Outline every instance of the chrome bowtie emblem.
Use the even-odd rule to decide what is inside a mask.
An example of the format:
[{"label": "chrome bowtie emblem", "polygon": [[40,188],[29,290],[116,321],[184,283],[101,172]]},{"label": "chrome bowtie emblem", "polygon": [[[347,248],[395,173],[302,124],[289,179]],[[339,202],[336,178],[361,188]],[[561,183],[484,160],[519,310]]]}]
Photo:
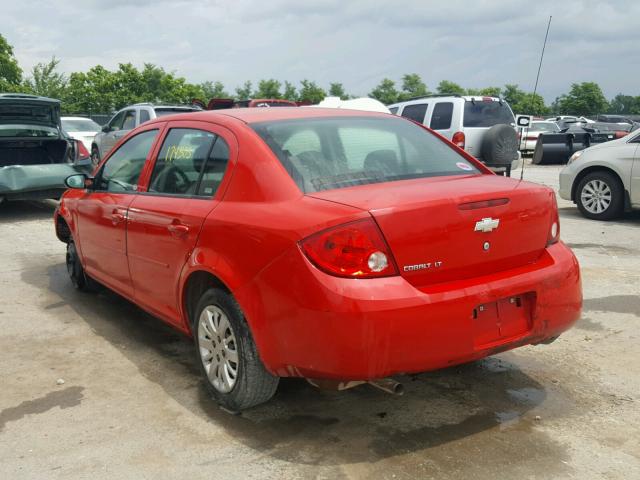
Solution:
[{"label": "chrome bowtie emblem", "polygon": [[476,222],[474,231],[485,232],[490,232],[498,228],[500,220],[491,218],[492,217],[488,217]]}]

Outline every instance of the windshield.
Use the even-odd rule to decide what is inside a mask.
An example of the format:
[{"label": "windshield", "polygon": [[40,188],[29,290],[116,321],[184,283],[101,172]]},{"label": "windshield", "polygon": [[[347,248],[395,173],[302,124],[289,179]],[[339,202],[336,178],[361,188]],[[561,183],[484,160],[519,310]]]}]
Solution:
[{"label": "windshield", "polygon": [[512,112],[509,107],[505,102],[476,100],[472,100],[465,101],[463,123],[463,127],[491,127],[498,124],[514,124],[515,120]]},{"label": "windshield", "polygon": [[63,119],[61,120],[63,129],[67,132],[96,132],[100,130],[100,127],[97,123],[90,119]]},{"label": "windshield", "polygon": [[0,125],[0,137],[26,137],[49,138],[58,138],[59,134],[57,128],[27,124],[7,124],[5,125]]},{"label": "windshield", "polygon": [[546,132],[559,132],[560,130],[557,124],[549,122],[533,122],[531,126],[530,131]]},{"label": "windshield", "polygon": [[313,118],[257,123],[250,125],[273,151],[302,192],[307,193],[367,184],[446,175],[465,175],[481,173],[474,166],[444,141],[413,123],[402,118],[390,117],[357,117]]}]

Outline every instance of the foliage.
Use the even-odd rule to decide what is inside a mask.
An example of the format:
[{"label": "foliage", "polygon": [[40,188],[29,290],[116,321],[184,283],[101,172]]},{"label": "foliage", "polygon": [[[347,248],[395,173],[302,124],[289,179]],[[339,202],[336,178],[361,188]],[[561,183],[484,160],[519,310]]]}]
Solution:
[{"label": "foliage", "polygon": [[28,92],[33,94],[57,99],[62,97],[65,93],[68,81],[67,77],[64,74],[57,71],[57,67],[60,61],[53,56],[50,61],[46,63],[39,63],[33,67],[31,77],[27,78],[24,83],[25,88]]},{"label": "foliage", "polygon": [[284,87],[283,98],[288,100],[295,101],[298,99],[297,94],[296,88],[291,82],[287,81],[284,82]]},{"label": "foliage", "polygon": [[628,95],[618,94],[611,100],[609,108],[608,113],[615,114],[632,114],[636,115],[640,114],[640,96],[635,97]]},{"label": "foliage", "polygon": [[315,82],[311,81],[305,79],[300,82],[301,86],[298,98],[301,101],[307,101],[316,104],[320,102],[327,96],[325,90],[319,87]]},{"label": "foliage", "polygon": [[584,82],[582,83],[576,83],[572,84],[569,93],[561,96],[557,100],[556,106],[561,113],[567,113],[585,116],[597,114],[608,110],[609,105],[598,84],[594,82]]},{"label": "foliage", "polygon": [[230,94],[226,91],[224,85],[218,81],[214,82],[210,81],[206,81],[199,85],[203,92],[203,99],[206,101],[213,98],[229,98]]},{"label": "foliage", "polygon": [[447,80],[442,80],[438,85],[436,89],[437,93],[441,95],[465,95],[466,91],[463,87],[451,81]]},{"label": "foliage", "polygon": [[258,88],[253,94],[253,98],[271,99],[269,98],[277,99],[282,97],[280,92],[281,82],[274,79],[268,79],[266,80],[260,80],[258,84]]},{"label": "foliage", "polygon": [[252,89],[252,82],[250,81],[246,81],[241,87],[237,87],[235,90],[237,99],[242,100],[248,99],[251,97]]},{"label": "foliage", "polygon": [[22,80],[22,71],[14,55],[13,48],[6,40],[5,37],[0,34],[0,92],[14,91],[18,91]]},{"label": "foliage", "polygon": [[330,83],[329,94],[329,96],[342,98],[340,99],[345,100],[349,99],[349,96],[345,91],[342,83]]},{"label": "foliage", "polygon": [[426,85],[418,74],[414,73],[412,74],[405,74],[402,78],[402,90],[398,96],[398,100],[402,101],[411,98],[423,96],[430,94]]},{"label": "foliage", "polygon": [[385,78],[369,93],[369,97],[374,98],[386,105],[392,104],[398,101],[399,97],[399,92],[395,87],[395,83],[392,79]]}]

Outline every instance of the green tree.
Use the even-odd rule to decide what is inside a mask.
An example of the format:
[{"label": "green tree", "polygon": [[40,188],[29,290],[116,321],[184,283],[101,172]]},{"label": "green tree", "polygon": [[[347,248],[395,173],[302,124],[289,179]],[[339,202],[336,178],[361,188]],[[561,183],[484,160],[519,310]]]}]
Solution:
[{"label": "green tree", "polygon": [[540,94],[525,93],[517,103],[510,104],[514,113],[519,114],[541,116],[549,114],[550,110],[545,104],[544,99]]},{"label": "green tree", "polygon": [[613,98],[610,103],[608,113],[615,114],[636,114],[640,113],[640,97],[634,97],[629,95],[625,95],[620,93]]},{"label": "green tree", "polygon": [[39,63],[33,67],[31,77],[27,78],[24,84],[26,90],[33,94],[58,99],[64,97],[68,79],[64,74],[57,71],[57,67],[60,61],[54,57],[48,63]]},{"label": "green tree", "polygon": [[506,84],[502,92],[502,96],[510,105],[514,109],[516,104],[519,104],[522,100],[525,94],[525,92],[519,88],[517,84]]},{"label": "green tree", "polygon": [[411,98],[423,96],[430,94],[425,83],[424,83],[419,75],[415,73],[412,74],[405,74],[402,79],[402,91],[399,95],[399,100],[405,100]]},{"label": "green tree", "polygon": [[448,80],[442,80],[438,85],[436,89],[437,93],[443,95],[452,95],[450,94],[459,95],[465,95],[466,92],[464,88],[457,84]]},{"label": "green tree", "polygon": [[298,99],[296,88],[291,82],[285,81],[284,84],[284,89],[283,98],[288,100],[295,101]]},{"label": "green tree", "polygon": [[500,97],[501,93],[501,88],[499,87],[486,87],[479,90],[479,95],[483,96],[494,97]]},{"label": "green tree", "polygon": [[18,91],[22,80],[22,71],[14,55],[13,47],[6,41],[5,37],[0,34],[0,92],[7,91]]},{"label": "green tree", "polygon": [[243,100],[251,98],[252,90],[252,82],[250,81],[246,81],[241,87],[237,87],[235,90],[236,94],[236,98],[240,100]]},{"label": "green tree", "polygon": [[575,83],[571,85],[571,89],[568,94],[561,96],[558,100],[558,107],[561,112],[567,114],[580,115],[584,116],[593,115],[607,111],[609,105],[601,89],[597,83],[593,82],[585,82],[581,83]]},{"label": "green tree", "polygon": [[330,83],[329,94],[329,96],[342,98],[340,99],[345,100],[349,98],[349,96],[345,91],[342,83]]},{"label": "green tree", "polygon": [[210,81],[205,81],[199,85],[203,92],[203,98],[205,102],[213,98],[229,98],[229,93],[225,89],[223,83],[218,81],[214,82]]},{"label": "green tree", "polygon": [[265,80],[260,80],[258,84],[258,88],[253,94],[253,98],[273,99],[277,99],[282,97],[280,92],[281,82],[274,79],[269,79]]},{"label": "green tree", "polygon": [[326,92],[315,83],[315,82],[305,79],[300,82],[301,86],[299,94],[299,100],[311,102],[312,104],[316,104],[322,101],[326,96]]},{"label": "green tree", "polygon": [[100,65],[96,65],[86,72],[74,72],[70,74],[65,95],[63,100],[62,107],[63,112],[68,113],[107,113],[111,112],[115,109],[114,92],[116,88],[114,74]]},{"label": "green tree", "polygon": [[385,104],[385,105],[392,104],[398,101],[399,97],[399,93],[395,86],[395,81],[385,78],[369,93],[369,97],[374,98]]}]

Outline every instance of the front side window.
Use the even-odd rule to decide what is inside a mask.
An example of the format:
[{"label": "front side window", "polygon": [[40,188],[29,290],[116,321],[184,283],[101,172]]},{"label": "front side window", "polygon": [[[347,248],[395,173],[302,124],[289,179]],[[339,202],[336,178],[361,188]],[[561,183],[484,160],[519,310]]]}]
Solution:
[{"label": "front side window", "polygon": [[425,118],[426,112],[429,104],[417,104],[415,105],[406,105],[402,111],[401,116],[408,118],[414,121],[419,123],[423,123]]},{"label": "front side window", "polygon": [[344,117],[312,118],[255,123],[251,126],[272,150],[303,193],[408,179],[448,175],[460,175],[479,174],[479,170],[443,141],[419,126],[396,117],[386,116],[382,117]]},{"label": "front side window", "polygon": [[96,178],[95,189],[103,191],[118,192],[136,191],[139,177],[148,155],[158,132],[157,130],[150,130],[141,133],[131,138],[113,153],[107,161]]},{"label": "front side window", "polygon": [[447,130],[451,128],[453,109],[454,106],[452,102],[440,102],[435,105],[431,118],[430,127],[434,130]]},{"label": "front side window", "polygon": [[123,111],[116,114],[109,123],[109,129],[112,131],[117,131],[122,129],[123,119],[124,121],[125,112]]},{"label": "front side window", "polygon": [[229,151],[224,140],[212,133],[195,129],[176,128],[170,130],[165,139],[152,173],[149,192],[176,195],[192,196],[197,195],[211,197],[216,192],[224,174],[229,156]]}]

